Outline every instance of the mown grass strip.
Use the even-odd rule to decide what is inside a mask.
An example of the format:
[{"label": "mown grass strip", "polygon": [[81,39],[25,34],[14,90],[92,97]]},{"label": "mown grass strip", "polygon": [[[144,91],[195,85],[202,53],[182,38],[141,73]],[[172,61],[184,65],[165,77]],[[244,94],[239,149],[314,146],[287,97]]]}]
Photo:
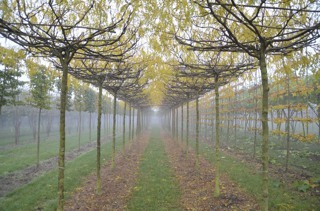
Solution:
[{"label": "mown grass strip", "polygon": [[[30,144],[24,145],[10,149],[1,151],[0,160],[0,177],[8,173],[25,168],[26,167],[36,164],[37,157],[36,152],[37,148],[36,147],[36,143],[32,143]],[[40,161],[42,161],[53,157],[57,155],[59,144],[58,138],[56,136],[55,140],[42,141],[40,144]],[[67,136],[66,141],[66,152],[73,150],[78,148],[78,134],[75,134]],[[85,132],[81,137],[80,146],[84,145],[90,142],[89,139],[89,132]],[[92,135],[92,140],[96,139],[96,134]]]},{"label": "mown grass strip", "polygon": [[[30,183],[13,192],[9,194],[4,198],[0,200],[0,210],[56,210],[57,200],[57,169],[55,169],[41,176]],[[70,193],[83,182],[84,179],[91,173],[96,170],[96,150],[93,150],[81,155],[73,160],[67,163],[66,167],[65,176],[65,189],[66,197],[70,196]],[[109,143],[102,145],[101,158],[103,163],[110,159],[111,155],[111,141]],[[116,150],[119,151],[122,145],[121,137],[116,140]]]},{"label": "mown grass strip", "polygon": [[127,210],[181,210],[179,203],[180,195],[179,185],[174,177],[172,169],[170,168],[170,164],[166,155],[163,143],[160,138],[159,132],[153,131],[150,137],[150,141],[145,151],[140,167],[138,183],[134,188],[132,196],[128,204]]},{"label": "mown grass strip", "polygon": [[[289,188],[285,187],[278,179],[270,177],[269,180],[269,205],[271,210],[315,210],[319,209],[319,200],[315,197],[307,197],[293,191]],[[262,195],[261,189],[262,183],[261,174],[258,170],[248,166],[246,163],[225,154],[221,153],[222,158],[221,161],[221,171],[227,173],[231,180],[232,180],[249,193],[253,196],[256,197],[260,204],[261,204],[263,200]],[[214,164],[215,162],[215,156],[214,149],[206,144],[202,142],[200,149],[200,153],[209,161]],[[194,143],[192,147],[196,147]]]}]

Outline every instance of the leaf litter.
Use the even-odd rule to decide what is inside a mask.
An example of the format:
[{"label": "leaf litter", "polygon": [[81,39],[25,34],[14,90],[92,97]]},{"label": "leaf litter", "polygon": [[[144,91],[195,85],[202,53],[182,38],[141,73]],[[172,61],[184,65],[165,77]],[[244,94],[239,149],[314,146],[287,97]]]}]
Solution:
[{"label": "leaf litter", "polygon": [[180,185],[182,195],[181,202],[181,207],[185,210],[259,210],[259,205],[255,198],[248,194],[229,179],[227,175],[222,173],[220,177],[221,191],[221,197],[214,197],[215,173],[215,167],[200,155],[199,168],[196,167],[196,157],[194,151],[189,149],[189,154],[186,153],[180,142],[173,140],[167,133],[166,135],[163,131],[162,136],[169,159]]},{"label": "leaf litter", "polygon": [[138,175],[139,164],[143,153],[148,143],[149,137],[149,133],[142,133],[144,134],[132,141],[126,148],[126,153],[117,153],[115,160],[115,166],[113,170],[111,167],[111,161],[108,161],[105,165],[101,167],[101,180],[102,186],[100,195],[96,194],[96,173],[94,173],[87,178],[83,185],[75,190],[70,199],[67,200],[65,204],[65,210],[125,210],[127,202],[136,182]]}]

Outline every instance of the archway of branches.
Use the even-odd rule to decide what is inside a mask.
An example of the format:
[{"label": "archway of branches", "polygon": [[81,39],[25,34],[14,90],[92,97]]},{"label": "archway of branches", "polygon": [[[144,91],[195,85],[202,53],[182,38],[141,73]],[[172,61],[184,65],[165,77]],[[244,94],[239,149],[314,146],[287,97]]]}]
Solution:
[{"label": "archway of branches", "polygon": [[[146,91],[156,84],[159,77],[165,75],[166,79],[160,82],[163,89],[151,89],[151,93],[160,93],[161,103],[157,104],[163,113],[162,121],[177,139],[178,126],[183,132],[186,125],[186,137],[180,139],[186,139],[187,147],[189,140],[189,103],[195,100],[196,112],[195,124],[197,163],[199,158],[199,99],[209,92],[213,92],[214,106],[215,146],[217,165],[216,169],[215,196],[220,195],[220,125],[220,95],[221,87],[226,86],[251,71],[260,70],[262,86],[261,117],[263,144],[263,187],[265,202],[264,207],[268,210],[268,93],[269,89],[267,65],[267,56],[288,56],[308,46],[318,47],[316,41],[319,37],[319,5],[311,1],[302,5],[295,5],[262,1],[254,4],[239,4],[233,1],[229,3],[205,1],[193,1],[197,9],[181,6],[178,11],[189,15],[188,19],[183,19],[169,9],[163,11],[165,15],[154,12],[164,23],[168,23],[167,14],[171,18],[170,31],[161,31],[160,42],[172,45],[166,50],[153,40],[154,52],[159,52],[160,57],[169,56],[155,65],[155,54],[148,56],[139,41],[146,32],[148,36],[161,28],[158,22],[151,24],[156,30],[144,29],[143,24],[148,25],[138,16],[147,16],[147,12],[134,3],[114,2],[118,9],[113,8],[102,12],[100,4],[93,2],[82,1],[79,11],[72,9],[73,4],[62,4],[52,1],[34,6],[34,2],[21,3],[13,1],[15,6],[12,10],[7,6],[0,21],[0,34],[24,48],[33,57],[45,57],[63,72],[61,91],[60,116],[59,186],[59,210],[63,210],[64,192],[65,117],[68,74],[98,88],[97,173],[97,193],[101,191],[100,167],[102,91],[106,89],[113,97],[113,149],[112,160],[114,165],[115,148],[116,106],[117,99],[125,102],[124,108],[129,110],[129,131],[131,131],[132,117],[137,110],[136,134],[139,134],[147,123],[151,108],[155,106]],[[155,69],[164,64],[168,65],[153,74],[151,79],[150,69]],[[123,114],[123,130],[125,131],[126,112]],[[160,70],[171,69],[169,74],[162,74]],[[274,20],[286,23],[280,26]],[[144,50],[143,56],[134,57]],[[180,126],[178,116],[179,108],[181,117]],[[171,3],[165,1],[164,7]],[[183,114],[185,105],[187,113]],[[176,7],[180,3],[173,3]]]}]

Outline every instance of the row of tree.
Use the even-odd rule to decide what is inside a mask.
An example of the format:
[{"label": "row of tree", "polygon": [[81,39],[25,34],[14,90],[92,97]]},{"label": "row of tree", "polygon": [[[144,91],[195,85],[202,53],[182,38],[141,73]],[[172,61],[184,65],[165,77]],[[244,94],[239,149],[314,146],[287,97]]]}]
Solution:
[{"label": "row of tree", "polygon": [[[0,35],[16,43],[22,47],[34,57],[45,57],[58,69],[62,71],[60,86],[60,138],[58,167],[58,210],[63,210],[64,200],[65,141],[66,135],[66,119],[68,84],[69,73],[79,79],[92,84],[98,88],[97,107],[98,116],[97,121],[97,194],[101,192],[100,160],[101,142],[102,89],[105,89],[114,95],[113,116],[113,148],[112,159],[114,167],[116,114],[116,99],[121,98],[130,103],[130,111],[132,106],[139,108],[144,105],[146,98],[142,92],[144,84],[138,83],[143,66],[140,62],[131,58],[137,48],[139,21],[134,15],[136,9],[128,2],[116,1],[109,4],[104,1],[82,1],[70,2],[50,1],[46,2],[30,1],[17,1],[13,0],[4,2],[0,26]],[[141,130],[142,125],[140,120],[146,119],[142,117],[138,108],[137,121],[137,131]]]},{"label": "row of tree", "polygon": [[[264,202],[262,209],[269,210],[268,170],[269,158],[269,126],[268,122],[269,112],[269,100],[270,80],[268,71],[279,68],[278,63],[288,72],[292,71],[289,64],[294,59],[301,66],[305,66],[309,63],[314,61],[314,57],[318,58],[313,50],[303,51],[306,47],[311,46],[318,51],[316,40],[319,38],[319,16],[320,12],[318,6],[315,2],[286,1],[280,2],[268,1],[254,2],[216,1],[194,1],[194,7],[181,7],[180,15],[173,11],[174,16],[178,23],[178,30],[171,32],[178,44],[173,50],[177,63],[176,73],[168,85],[165,101],[172,102],[172,97],[181,99],[175,104],[171,103],[172,112],[168,115],[174,132],[176,125],[176,110],[180,106],[192,100],[196,99],[196,150],[198,155],[199,122],[198,97],[211,90],[214,90],[215,108],[215,130],[216,166],[215,197],[220,195],[219,181],[220,163],[220,139],[219,134],[221,121],[220,116],[220,87],[233,81],[245,73],[256,69],[260,70],[261,84],[261,94],[259,111],[262,128],[262,188]],[[318,78],[318,73],[311,76]],[[189,125],[187,112],[187,127]]]}]

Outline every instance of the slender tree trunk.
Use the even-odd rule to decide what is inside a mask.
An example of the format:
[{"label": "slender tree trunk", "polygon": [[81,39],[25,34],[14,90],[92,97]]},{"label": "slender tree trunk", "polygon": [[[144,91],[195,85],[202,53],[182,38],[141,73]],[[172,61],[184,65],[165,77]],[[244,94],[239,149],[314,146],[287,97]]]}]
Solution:
[{"label": "slender tree trunk", "polygon": [[266,63],[266,51],[265,53],[266,47],[264,39],[261,44],[260,55],[260,68],[262,80],[262,113],[261,117],[262,121],[262,178],[263,182],[262,186],[263,200],[263,204],[262,209],[266,211],[268,210],[269,206],[268,207],[269,199],[269,192],[268,188],[269,180],[268,176],[269,160],[269,138],[268,115],[268,94],[269,90],[268,81],[268,75]]},{"label": "slender tree trunk", "polygon": [[196,164],[198,170],[199,167],[199,127],[200,123],[199,112],[199,98],[197,95],[196,102]]},{"label": "slender tree trunk", "polygon": [[38,120],[38,127],[37,142],[37,168],[39,168],[40,160],[40,133],[41,117],[41,113],[42,109],[40,108],[39,107]]},{"label": "slender tree trunk", "polygon": [[257,130],[258,114],[258,103],[257,88],[255,90],[255,117],[254,132],[254,143],[253,156],[255,159],[256,155],[256,151],[257,139]]},{"label": "slender tree trunk", "polygon": [[106,113],[106,132],[109,133],[110,129],[110,120],[108,119],[110,119],[109,115],[108,111],[109,112],[108,110]]},{"label": "slender tree trunk", "polygon": [[207,135],[208,137],[207,131],[207,127],[208,115],[208,111],[206,107],[205,110],[206,115],[205,113],[204,125],[203,123],[204,127],[205,137],[205,141],[207,141]]},{"label": "slender tree trunk", "polygon": [[68,70],[68,65],[65,61],[61,61],[62,68],[63,72],[61,87],[60,108],[60,142],[59,149],[58,170],[59,171],[58,178],[58,206],[57,210],[59,211],[63,211],[64,205],[64,181],[65,159],[65,128],[66,112],[67,92]]},{"label": "slender tree trunk", "polygon": [[176,126],[175,119],[176,121],[175,116],[175,108],[172,108],[172,136],[175,140],[176,129],[175,128]]},{"label": "slender tree trunk", "polygon": [[92,140],[92,138],[91,134],[92,130],[91,131],[92,127],[92,114],[93,113],[89,112],[89,142],[93,141]]},{"label": "slender tree trunk", "polygon": [[179,124],[178,119],[178,106],[176,109],[176,128],[175,126],[176,130],[176,140],[178,140],[179,134],[179,129],[178,124],[179,126],[178,122]]},{"label": "slender tree trunk", "polygon": [[320,103],[319,105],[320,101],[320,93],[318,94],[317,95],[317,103],[318,101],[317,111],[318,125],[318,137],[320,140]]},{"label": "slender tree trunk", "polygon": [[235,100],[234,107],[235,105],[234,112],[234,137],[235,147],[237,147],[237,110],[236,112],[237,108],[237,87],[235,87]]},{"label": "slender tree trunk", "polygon": [[125,140],[126,142],[125,137],[126,139],[125,135],[126,125],[125,126],[126,120],[125,122],[126,118],[126,112],[127,102],[125,102],[123,116],[123,153],[125,154],[126,153],[125,150]]},{"label": "slender tree trunk", "polygon": [[112,138],[113,136],[112,147],[112,169],[114,169],[115,165],[115,149],[116,133],[116,99],[117,95],[115,92],[114,96],[113,109],[113,133]]},{"label": "slender tree trunk", "polygon": [[172,122],[171,116],[172,114],[172,110],[170,109],[168,113],[168,130],[172,132],[171,122]]},{"label": "slender tree trunk", "polygon": [[104,130],[104,134],[106,134],[106,128],[107,130],[106,125],[106,113],[103,113],[103,121],[104,127],[103,125]]},{"label": "slender tree trunk", "polygon": [[141,110],[142,109],[138,108],[137,113],[137,124],[136,128],[137,126],[136,132],[136,136],[138,136],[140,134],[141,130]]},{"label": "slender tree trunk", "polygon": [[227,117],[228,115],[227,119],[228,117],[227,124],[228,124],[227,129],[227,141],[229,147],[230,143],[229,145],[230,133],[230,117],[231,119],[230,115],[231,113],[230,111],[231,99],[229,96],[228,101],[228,108]]},{"label": "slender tree trunk", "polygon": [[[306,126],[304,122],[302,121],[301,120],[301,124],[303,132],[303,136],[306,136]],[[300,111],[301,118],[305,118],[303,116],[303,110]]]},{"label": "slender tree trunk", "polygon": [[290,76],[288,73],[287,78],[287,103],[288,107],[287,112],[287,120],[286,131],[287,135],[286,140],[286,158],[285,171],[288,171],[288,167],[290,152],[290,118],[291,114],[290,103],[290,99],[289,99],[291,94],[290,91]]},{"label": "slender tree trunk", "polygon": [[216,133],[216,142],[215,147],[216,153],[216,159],[215,178],[215,190],[214,195],[215,197],[219,197],[220,195],[220,163],[221,159],[220,152],[220,139],[219,141],[220,126],[219,99],[219,91],[218,80],[218,76],[216,76],[215,79],[215,85],[216,83],[215,90],[215,105],[216,121],[216,125],[215,123],[216,129],[215,127]]},{"label": "slender tree trunk", "polygon": [[184,127],[184,114],[183,109],[183,105],[182,103],[181,110],[181,140],[183,143],[183,131],[184,133],[183,129],[184,131],[183,125]]},{"label": "slender tree trunk", "polygon": [[135,120],[134,122],[135,118],[135,115],[134,117],[135,113],[135,109],[133,107],[132,112],[132,133],[131,131],[132,141],[134,138],[135,124],[134,125]]},{"label": "slender tree trunk", "polygon": [[[306,125],[306,134],[309,135],[309,123],[307,120]],[[309,118],[309,110],[308,105],[307,103],[306,114],[306,118]]]},{"label": "slender tree trunk", "polygon": [[13,106],[15,107],[14,110],[14,122],[15,138],[14,136],[15,140],[15,144],[18,145],[19,143],[20,129],[19,124],[20,118],[18,117],[17,106]]},{"label": "slender tree trunk", "polygon": [[78,138],[78,151],[80,151],[81,141],[81,129],[82,131],[81,126],[82,122],[81,115],[81,109],[80,107],[79,114],[79,123]]},{"label": "slender tree trunk", "polygon": [[102,107],[102,83],[99,84],[98,103],[98,109],[97,128],[97,176],[96,191],[99,196],[101,193],[101,176],[100,172],[101,162],[101,125]]},{"label": "slender tree trunk", "polygon": [[131,117],[132,113],[132,108],[130,104],[129,107],[129,140],[131,140],[131,127],[132,115]]},{"label": "slender tree trunk", "polygon": [[186,115],[187,120],[186,125],[186,152],[188,156],[189,146],[189,101],[187,101],[187,115],[186,113],[187,117]]}]

